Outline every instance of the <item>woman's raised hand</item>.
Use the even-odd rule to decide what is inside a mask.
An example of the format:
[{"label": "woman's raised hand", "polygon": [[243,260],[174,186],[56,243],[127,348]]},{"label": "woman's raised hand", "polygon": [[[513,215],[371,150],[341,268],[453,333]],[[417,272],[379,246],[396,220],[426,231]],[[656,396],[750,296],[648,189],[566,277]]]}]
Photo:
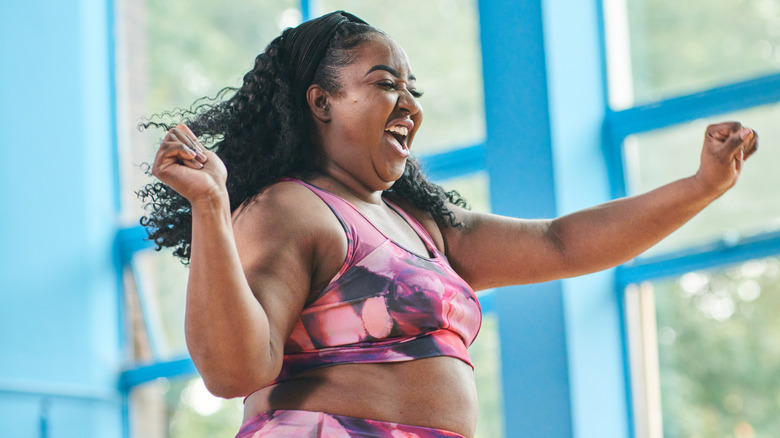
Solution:
[{"label": "woman's raised hand", "polygon": [[708,126],[705,135],[700,167],[695,177],[706,188],[720,194],[731,188],[736,182],[741,172],[743,162],[757,150],[758,144],[758,136],[756,132],[738,122],[726,122]]},{"label": "woman's raised hand", "polygon": [[180,124],[168,131],[161,144],[156,155],[152,168],[153,175],[194,204],[200,201],[210,202],[227,194],[225,183],[227,175],[226,168],[220,159],[212,152],[205,149],[186,125]]}]

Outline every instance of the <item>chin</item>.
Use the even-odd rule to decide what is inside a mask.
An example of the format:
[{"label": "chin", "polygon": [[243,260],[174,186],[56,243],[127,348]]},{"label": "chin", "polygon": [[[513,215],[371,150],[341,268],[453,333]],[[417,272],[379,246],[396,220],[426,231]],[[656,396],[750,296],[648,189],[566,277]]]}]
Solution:
[{"label": "chin", "polygon": [[405,167],[399,170],[397,169],[392,169],[381,179],[388,184],[388,188],[392,186],[397,181],[402,177],[405,169]]},{"label": "chin", "polygon": [[393,187],[393,186],[397,180],[398,179],[390,180],[385,180],[383,179],[381,186],[376,188],[380,191],[384,191],[389,189]]}]

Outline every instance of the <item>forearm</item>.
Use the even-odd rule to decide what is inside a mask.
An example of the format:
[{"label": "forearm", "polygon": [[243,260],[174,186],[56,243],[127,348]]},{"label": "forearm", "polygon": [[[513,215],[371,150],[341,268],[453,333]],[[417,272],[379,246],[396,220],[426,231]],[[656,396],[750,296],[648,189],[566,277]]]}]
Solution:
[{"label": "forearm", "polygon": [[722,190],[715,190],[703,184],[694,176],[674,182],[644,194],[620,199],[552,220],[549,232],[558,244],[565,264],[573,275],[604,269],[626,262],[640,254],[680,227],[722,194]]},{"label": "forearm", "polygon": [[196,366],[212,392],[227,397],[241,395],[241,392],[254,390],[270,377],[272,370],[268,320],[261,306],[252,293],[241,266],[233,234],[227,199],[219,199],[199,204],[193,204],[192,239],[189,280],[187,291],[185,328],[188,348]]}]

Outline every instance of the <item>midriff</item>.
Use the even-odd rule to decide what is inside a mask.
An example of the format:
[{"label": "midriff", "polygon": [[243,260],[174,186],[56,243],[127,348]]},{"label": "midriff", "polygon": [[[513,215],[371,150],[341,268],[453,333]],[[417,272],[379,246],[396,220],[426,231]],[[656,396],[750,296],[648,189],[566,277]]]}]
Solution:
[{"label": "midriff", "polygon": [[272,386],[256,391],[245,400],[244,421],[257,414],[271,410],[288,409],[311,411],[447,430],[469,437],[473,437],[477,416],[477,396],[472,367],[460,360],[446,355],[404,362],[372,364],[347,364],[318,368]]}]

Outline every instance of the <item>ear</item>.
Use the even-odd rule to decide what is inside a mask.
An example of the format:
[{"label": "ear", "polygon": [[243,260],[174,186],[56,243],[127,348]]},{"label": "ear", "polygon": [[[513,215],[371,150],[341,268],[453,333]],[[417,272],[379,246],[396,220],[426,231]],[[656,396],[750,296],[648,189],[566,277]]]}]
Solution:
[{"label": "ear", "polygon": [[330,96],[328,92],[323,89],[320,85],[314,84],[308,88],[306,96],[309,107],[314,117],[320,121],[326,123],[332,119],[329,111],[329,100]]}]

